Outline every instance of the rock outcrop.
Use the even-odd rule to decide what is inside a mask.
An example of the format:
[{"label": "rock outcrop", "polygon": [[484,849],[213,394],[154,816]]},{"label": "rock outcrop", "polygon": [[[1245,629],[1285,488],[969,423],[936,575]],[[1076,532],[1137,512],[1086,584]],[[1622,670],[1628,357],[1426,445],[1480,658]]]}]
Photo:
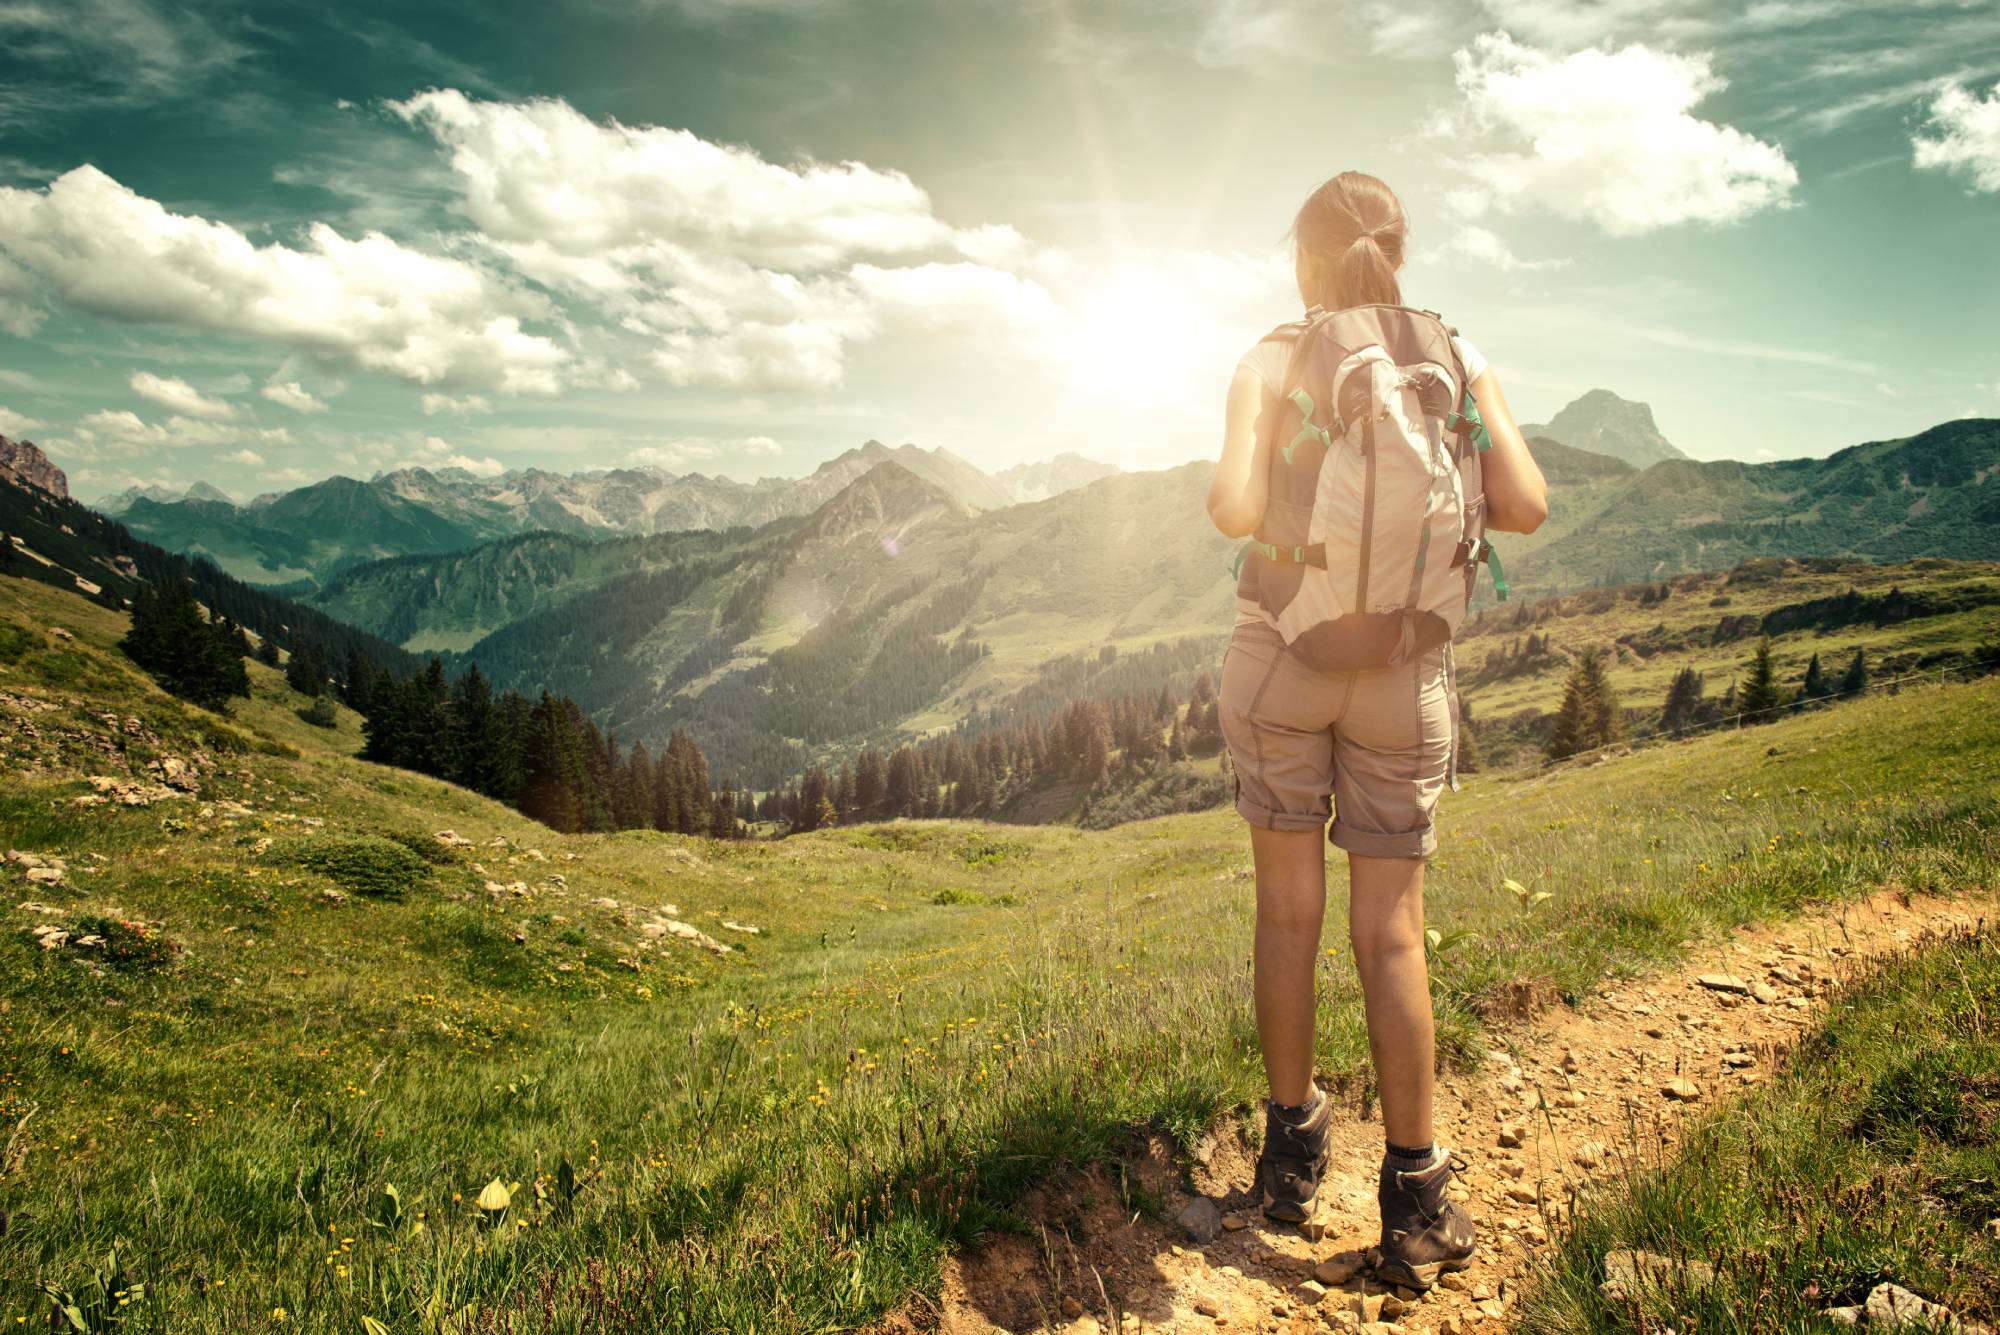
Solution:
[{"label": "rock outcrop", "polygon": [[25,441],[15,441],[0,435],[0,479],[23,488],[37,490],[59,499],[66,499],[69,494],[66,476],[35,444]]}]

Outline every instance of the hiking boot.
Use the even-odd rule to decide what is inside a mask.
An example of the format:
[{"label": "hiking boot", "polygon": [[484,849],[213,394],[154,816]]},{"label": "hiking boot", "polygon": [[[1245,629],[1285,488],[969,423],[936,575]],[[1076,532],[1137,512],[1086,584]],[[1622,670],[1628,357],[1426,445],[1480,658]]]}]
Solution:
[{"label": "hiking boot", "polygon": [[1475,1251],[1475,1229],[1468,1209],[1446,1198],[1446,1192],[1455,1172],[1465,1171],[1465,1161],[1441,1149],[1431,1167],[1420,1171],[1399,1171],[1384,1163],[1377,1195],[1382,1217],[1382,1234],[1375,1274],[1384,1282],[1422,1291],[1430,1289],[1446,1271],[1465,1269]]},{"label": "hiking boot", "polygon": [[1257,1166],[1257,1181],[1262,1194],[1262,1209],[1268,1219],[1298,1224],[1310,1218],[1315,1195],[1328,1166],[1330,1131],[1333,1109],[1332,1101],[1315,1087],[1315,1105],[1303,1123],[1294,1123],[1279,1115],[1276,1103],[1268,1103],[1264,1142]]}]

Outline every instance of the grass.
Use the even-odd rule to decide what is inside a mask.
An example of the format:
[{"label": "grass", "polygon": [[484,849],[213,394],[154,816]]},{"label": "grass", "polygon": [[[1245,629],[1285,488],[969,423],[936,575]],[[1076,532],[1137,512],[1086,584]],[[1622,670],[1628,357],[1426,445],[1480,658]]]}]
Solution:
[{"label": "grass", "polygon": [[[1622,1331],[1637,1328],[1768,1330],[1831,1328],[1820,1313],[1830,1307],[1860,1304],[1878,1283],[1893,1282],[1951,1308],[1960,1318],[1990,1322],[2000,1314],[2000,1237],[1989,1221],[2000,1217],[2000,937],[1988,930],[1909,951],[1837,997],[1824,1023],[1801,1043],[1788,1069],[1770,1087],[1711,1115],[1688,1135],[1676,1155],[1618,1185],[1615,1196],[1588,1204],[1518,1311],[1519,1329],[1540,1332]],[[1665,1284],[1610,1302],[1598,1295],[1607,1251],[1635,1247],[1680,1260]],[[1690,1275],[1689,1260],[1713,1266],[1712,1284]]]},{"label": "grass", "polygon": [[[1880,598],[1893,588],[1928,601],[1909,619],[1801,626],[1774,634],[1774,657],[1782,683],[1795,688],[1814,652],[1834,679],[1860,647],[1876,680],[1956,659],[1977,645],[2000,642],[2000,565],[1927,559],[1887,566],[1860,561],[1749,562],[1730,571],[1678,576],[1663,582],[1672,591],[1664,603],[1641,603],[1643,585],[1583,592],[1488,608],[1471,621],[1457,650],[1461,684],[1481,721],[1494,722],[1525,713],[1551,714],[1559,704],[1568,667],[1566,654],[1591,645],[1612,649],[1611,680],[1623,706],[1656,716],[1673,676],[1685,666],[1703,672],[1707,697],[1718,697],[1744,672],[1758,637],[1750,628],[1717,634],[1722,622],[1756,621],[1782,609],[1855,591]],[[1541,669],[1512,674],[1487,672],[1489,661],[1530,631],[1549,636],[1559,652]]]},{"label": "grass", "polygon": [[[1016,1224],[1010,1205],[1051,1171],[1118,1153],[1135,1126],[1156,1125],[1187,1142],[1259,1092],[1249,997],[1250,878],[1241,823],[1228,811],[1169,817],[1099,831],[932,821],[837,829],[775,843],[727,845],[647,832],[561,837],[448,784],[359,762],[357,720],[343,709],[332,731],[307,726],[278,674],[252,664],[254,697],[221,720],[163,697],[113,651],[123,617],[35,584],[0,579],[0,619],[28,637],[0,676],[0,822],[12,847],[67,859],[68,886],[8,887],[65,915],[144,923],[180,948],[163,965],[113,969],[32,943],[33,912],[11,908],[0,980],[0,1318],[45,1316],[44,1281],[80,1293],[112,1248],[145,1297],[123,1310],[132,1331],[355,1330],[366,1316],[394,1330],[827,1330],[863,1324],[937,1285],[948,1251]],[[1453,941],[1433,962],[1444,1061],[1473,1063],[1487,1022],[1526,996],[1572,997],[1671,960],[1694,938],[1892,881],[1941,891],[1990,881],[1999,856],[2000,684],[1981,682],[1916,691],[1522,780],[1478,776],[1445,806],[1429,918]],[[1358,994],[1338,906],[1329,914],[1318,1059],[1323,1072],[1365,1092],[1369,1078]],[[87,774],[133,775],[165,753],[201,760],[201,797],[138,807],[73,805]],[[716,955],[644,931],[667,907],[734,950]],[[385,870],[401,897],[324,892]],[[1531,910],[1500,888],[1507,877],[1554,896]],[[447,826],[473,843],[447,855],[423,843]],[[504,1210],[478,1204],[495,1180],[509,1193]]]}]

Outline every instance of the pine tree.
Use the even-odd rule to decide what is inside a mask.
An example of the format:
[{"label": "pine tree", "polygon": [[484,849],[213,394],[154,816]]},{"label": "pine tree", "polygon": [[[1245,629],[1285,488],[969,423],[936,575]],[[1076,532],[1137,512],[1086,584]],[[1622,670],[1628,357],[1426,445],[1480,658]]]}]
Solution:
[{"label": "pine tree", "polygon": [[1670,683],[1662,710],[1659,726],[1662,733],[1673,734],[1687,727],[1696,720],[1701,704],[1704,683],[1702,673],[1691,667],[1682,667]]},{"label": "pine tree", "polygon": [[885,799],[888,816],[895,817],[920,815],[922,810],[922,781],[916,752],[907,745],[896,749],[889,761]]},{"label": "pine tree", "polygon": [[260,640],[257,649],[256,656],[260,662],[267,666],[276,667],[280,665],[280,656],[278,644],[273,636],[266,634]]},{"label": "pine tree", "polygon": [[286,682],[291,689],[307,696],[317,696],[325,689],[326,667],[320,649],[314,644],[295,646],[286,665]]},{"label": "pine tree", "polygon": [[1838,687],[1838,694],[1843,698],[1852,698],[1865,694],[1869,685],[1869,671],[1866,663],[1864,648],[1857,646],[1851,661],[1841,677]]},{"label": "pine tree", "polygon": [[821,765],[815,763],[808,768],[800,783],[798,813],[793,828],[802,831],[810,831],[824,828],[833,823],[833,811],[830,796],[831,788],[827,773]]},{"label": "pine tree", "polygon": [[1470,774],[1479,772],[1483,764],[1469,698],[1460,694],[1458,727],[1456,733],[1456,768],[1459,773]]},{"label": "pine tree", "polygon": [[154,677],[165,690],[203,706],[221,711],[230,695],[249,696],[248,676],[231,627],[221,621],[209,622],[185,580],[165,576],[159,581],[141,586],[133,603],[131,628],[120,643],[125,653]]},{"label": "pine tree", "polygon": [[562,704],[544,690],[532,711],[524,747],[524,778],[520,806],[525,814],[563,833],[583,829],[583,811],[578,790],[580,759],[576,752],[577,739],[570,727]]},{"label": "pine tree", "polygon": [[1737,717],[1740,723],[1759,723],[1769,720],[1786,702],[1785,692],[1777,681],[1769,635],[1760,640],[1751,662],[1748,674],[1737,697]]},{"label": "pine tree", "polygon": [[1801,704],[1827,698],[1833,691],[1824,674],[1819,653],[1813,652],[1803,678],[1798,698]]},{"label": "pine tree", "polygon": [[1547,747],[1550,759],[1559,760],[1609,744],[1622,735],[1622,722],[1613,693],[1606,678],[1603,650],[1592,648],[1579,653],[1573,664]]},{"label": "pine tree", "polygon": [[885,814],[883,809],[888,789],[888,765],[883,753],[874,747],[863,749],[858,759],[855,778],[854,819],[861,820],[875,819]]}]

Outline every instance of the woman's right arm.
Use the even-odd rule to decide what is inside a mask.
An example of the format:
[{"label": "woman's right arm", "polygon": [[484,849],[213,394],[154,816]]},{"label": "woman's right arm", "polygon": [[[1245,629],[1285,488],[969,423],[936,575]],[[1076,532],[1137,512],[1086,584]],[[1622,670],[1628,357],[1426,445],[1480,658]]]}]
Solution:
[{"label": "woman's right arm", "polygon": [[1495,373],[1489,367],[1471,383],[1472,393],[1492,444],[1481,460],[1482,481],[1487,502],[1485,524],[1488,529],[1526,534],[1538,528],[1548,515],[1546,482],[1515,421]]},{"label": "woman's right arm", "polygon": [[1229,538],[1244,538],[1260,526],[1268,498],[1269,484],[1266,447],[1261,443],[1258,422],[1266,392],[1263,380],[1250,368],[1239,365],[1229,386],[1225,415],[1225,433],[1221,460],[1208,494],[1207,509],[1216,528]]}]

